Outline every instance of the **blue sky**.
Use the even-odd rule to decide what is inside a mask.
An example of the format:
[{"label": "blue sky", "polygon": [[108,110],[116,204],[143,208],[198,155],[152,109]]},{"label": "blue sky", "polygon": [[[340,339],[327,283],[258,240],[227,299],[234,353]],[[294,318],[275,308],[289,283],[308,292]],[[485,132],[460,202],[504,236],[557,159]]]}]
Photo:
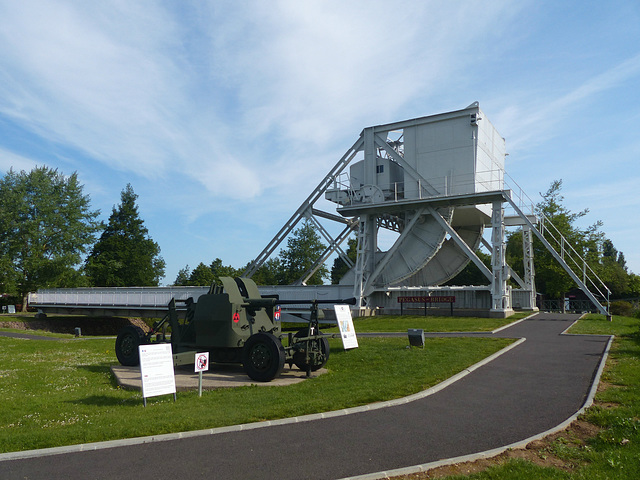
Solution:
[{"label": "blue sky", "polygon": [[583,225],[604,221],[603,231],[624,254],[631,270],[640,274],[639,224],[640,143],[640,4],[637,0],[587,1],[329,1],[54,1],[0,1],[0,173],[46,165],[68,174],[76,171],[104,221],[129,182],[137,193],[141,216],[167,263],[164,285],[172,283],[179,269],[218,258],[238,268],[259,254],[261,250],[356,139],[364,127],[464,108],[476,100],[507,143],[506,170],[534,201],[555,179],[562,179],[566,207],[574,211],[590,208]]}]

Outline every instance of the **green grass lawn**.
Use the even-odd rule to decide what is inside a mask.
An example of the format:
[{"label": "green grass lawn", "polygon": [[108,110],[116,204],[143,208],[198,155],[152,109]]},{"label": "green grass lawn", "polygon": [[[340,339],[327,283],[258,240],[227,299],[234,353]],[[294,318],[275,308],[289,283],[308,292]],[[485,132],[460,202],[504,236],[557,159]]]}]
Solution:
[{"label": "green grass lawn", "polygon": [[[151,398],[144,409],[140,392],[117,389],[108,367],[116,363],[111,339],[65,339],[59,342],[20,340],[0,337],[0,448],[2,452],[215,427],[338,409],[408,395],[433,385],[505,346],[505,340],[477,338],[426,339],[426,349],[406,349],[406,338],[359,338],[360,348],[343,352],[339,340],[333,340],[328,374],[288,387],[252,387],[204,392],[200,399],[195,392],[179,393],[175,404],[170,396]],[[562,436],[548,447],[542,454],[561,458],[571,469],[545,468],[523,460],[511,460],[465,478],[481,480],[528,479],[640,479],[640,319],[615,316],[612,323],[599,315],[590,315],[573,326],[571,333],[616,334],[601,383],[604,388],[596,395],[596,403],[581,418],[602,428],[598,435],[584,444]],[[435,325],[434,317],[389,318],[379,328],[385,331],[401,331]],[[461,330],[459,318],[441,317],[450,330]],[[474,319],[468,329],[478,331],[488,319]],[[410,320],[412,325],[399,325]]]},{"label": "green grass lawn", "polygon": [[361,338],[359,349],[344,351],[339,340],[331,340],[331,357],[327,365],[329,373],[286,387],[244,387],[203,392],[201,399],[196,392],[178,392],[178,400],[174,403],[172,396],[152,397],[144,409],[140,392],[117,388],[109,366],[116,364],[113,339],[90,338],[64,339],[59,341],[29,340],[0,337],[0,452],[14,451],[209,428],[335,410],[409,395],[436,384],[508,345],[510,340],[481,338],[427,339],[425,349],[407,349],[407,338]]},{"label": "green grass lawn", "polygon": [[[441,316],[383,315],[368,317],[361,317],[354,319],[354,325],[356,332],[366,333],[371,332],[405,332],[411,328],[422,329],[426,332],[463,332],[476,331],[489,332],[530,315],[531,313],[518,312],[508,318],[490,318]],[[326,329],[327,332],[337,331],[337,327],[333,329]]]}]

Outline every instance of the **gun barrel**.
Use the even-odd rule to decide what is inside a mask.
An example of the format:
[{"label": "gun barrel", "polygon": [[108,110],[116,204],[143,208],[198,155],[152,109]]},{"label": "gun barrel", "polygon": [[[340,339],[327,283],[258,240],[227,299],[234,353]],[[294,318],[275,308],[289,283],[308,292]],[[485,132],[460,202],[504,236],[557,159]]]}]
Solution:
[{"label": "gun barrel", "polygon": [[303,304],[303,305],[326,304],[341,304],[356,305],[356,297],[352,297],[348,299],[324,299],[302,300],[281,300],[273,298],[244,298],[243,307],[261,308],[279,305],[298,305]]}]

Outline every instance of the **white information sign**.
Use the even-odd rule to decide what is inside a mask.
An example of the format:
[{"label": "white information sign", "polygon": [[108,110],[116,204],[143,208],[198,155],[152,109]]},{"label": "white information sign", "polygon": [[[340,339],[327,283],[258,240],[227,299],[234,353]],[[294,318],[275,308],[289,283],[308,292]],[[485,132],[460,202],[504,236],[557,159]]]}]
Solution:
[{"label": "white information sign", "polygon": [[160,344],[142,345],[139,346],[140,368],[142,383],[142,393],[144,399],[154,396],[169,394],[176,394],[176,389],[171,344],[167,343],[158,343]]},{"label": "white information sign", "polygon": [[334,305],[337,321],[343,344],[344,349],[358,348],[358,343],[349,306],[347,305]]},{"label": "white information sign", "polygon": [[209,352],[204,352],[202,353],[196,353],[194,362],[195,372],[200,372],[209,370]]}]

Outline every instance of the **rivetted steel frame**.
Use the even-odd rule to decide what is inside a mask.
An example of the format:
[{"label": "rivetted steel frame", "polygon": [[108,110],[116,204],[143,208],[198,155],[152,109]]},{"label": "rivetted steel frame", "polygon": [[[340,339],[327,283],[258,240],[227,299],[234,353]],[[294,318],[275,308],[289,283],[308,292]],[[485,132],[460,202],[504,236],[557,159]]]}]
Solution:
[{"label": "rivetted steel frame", "polygon": [[[384,139],[375,130],[386,131],[413,124],[413,120],[395,124],[365,128],[358,139],[336,164],[246,270],[243,275],[250,277],[257,271],[292,231],[301,219],[310,219],[328,241],[329,245],[319,260],[299,279],[298,284],[304,284],[327,259],[336,250],[346,262],[350,263],[340,246],[352,231],[357,231],[357,257],[355,265],[354,295],[358,300],[357,307],[366,307],[366,297],[373,291],[375,279],[384,268],[384,260],[376,266],[377,236],[379,226],[385,222],[385,203],[378,205],[366,205],[361,208],[340,208],[341,215],[354,217],[344,221],[347,225],[337,238],[333,239],[314,217],[319,216],[335,220],[340,217],[313,209],[315,203],[352,161],[359,151],[364,150],[365,164],[375,168],[375,149],[380,148],[402,167],[406,173],[420,184],[420,192],[424,191],[428,197],[421,206],[414,204],[413,208],[421,208],[420,212],[431,214],[465,254],[491,282],[492,302],[492,313],[505,312],[511,310],[508,280],[511,276],[526,290],[530,292],[530,306],[535,305],[535,293],[532,233],[536,235],[601,313],[608,315],[608,311],[588,289],[586,283],[577,276],[531,221],[518,207],[512,199],[509,191],[486,192],[468,195],[465,201],[450,197],[437,197],[437,191]],[[492,269],[489,270],[458,234],[450,224],[435,208],[464,204],[468,205],[492,203],[492,240],[491,245]],[[504,202],[508,202],[522,220],[523,226],[524,279],[520,278],[505,262],[505,243]],[[411,229],[419,215],[417,213],[404,226],[403,233]],[[365,171],[365,182],[371,183],[376,171]],[[392,202],[395,207],[404,202]],[[469,197],[477,197],[474,201]]]},{"label": "rivetted steel frame", "polygon": [[[360,150],[364,149],[365,158],[375,156],[375,148],[381,148],[411,176],[420,184],[420,188],[427,196],[436,195],[437,191],[390,145],[375,131],[376,127],[370,127],[363,130],[359,138],[318,185],[301,205],[244,273],[244,276],[251,277],[287,237],[302,219],[309,219],[330,243],[321,257],[296,283],[303,285],[332,253],[338,251],[345,260],[349,262],[340,246],[352,230],[357,230],[357,256],[355,268],[354,296],[358,299],[357,307],[366,307],[367,299],[374,289],[374,280],[383,270],[385,263],[384,259],[376,266],[375,255],[378,249],[377,242],[377,233],[380,224],[384,223],[384,214],[370,212],[353,215],[355,220],[346,220],[347,226],[335,240],[314,217],[319,216],[337,221],[337,216],[316,210],[312,207],[332,183],[345,169]],[[468,257],[492,283],[493,306],[492,310],[501,311],[510,308],[505,272],[508,268],[504,263],[504,239],[497,251],[501,253],[502,260],[493,266],[493,271],[489,270],[458,234],[445,218],[430,205],[434,199],[425,199],[425,206],[418,209],[404,227],[399,240],[392,248],[399,249],[402,242],[402,235],[406,236],[421,215],[425,213],[431,214]],[[494,237],[502,231],[500,238],[504,238],[504,225],[494,226]],[[438,207],[449,206],[441,196],[438,200]],[[365,172],[365,183],[368,177],[371,184],[374,172]],[[480,194],[477,201],[481,203],[487,196]],[[466,204],[473,204],[467,198]],[[369,165],[376,164],[370,159]],[[497,280],[499,287],[494,287]]]}]

